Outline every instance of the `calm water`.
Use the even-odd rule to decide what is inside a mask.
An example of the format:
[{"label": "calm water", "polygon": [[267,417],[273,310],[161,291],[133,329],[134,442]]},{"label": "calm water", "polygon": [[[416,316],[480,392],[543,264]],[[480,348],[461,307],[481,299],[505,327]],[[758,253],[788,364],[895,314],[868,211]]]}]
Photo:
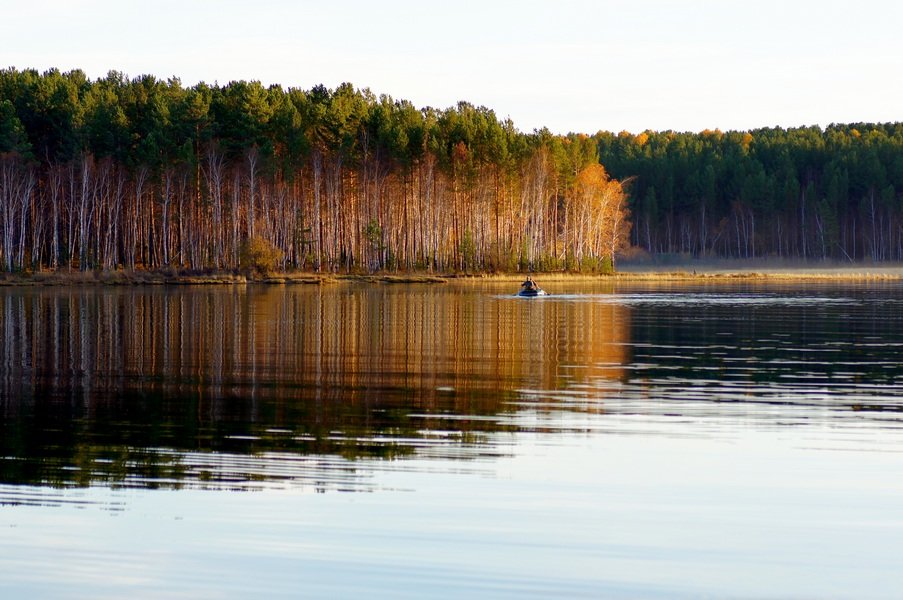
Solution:
[{"label": "calm water", "polygon": [[514,299],[510,284],[455,283],[447,285],[380,285],[28,289],[0,288],[0,598],[137,598],[353,597],[898,598],[903,578],[903,285],[873,284],[658,286],[549,283],[550,298]]}]

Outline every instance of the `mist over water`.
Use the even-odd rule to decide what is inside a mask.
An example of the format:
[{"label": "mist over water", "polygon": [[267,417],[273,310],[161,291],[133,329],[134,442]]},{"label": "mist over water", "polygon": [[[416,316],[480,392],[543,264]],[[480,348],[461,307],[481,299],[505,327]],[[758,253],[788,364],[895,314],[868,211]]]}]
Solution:
[{"label": "mist over water", "polygon": [[861,597],[863,579],[870,597],[894,597],[894,558],[903,522],[903,393],[903,291],[897,283],[656,285],[552,282],[549,297],[519,299],[504,284],[467,282],[444,285],[385,285],[0,289],[0,525],[7,533],[0,542],[0,592],[9,597],[190,596],[457,596],[730,597]]}]

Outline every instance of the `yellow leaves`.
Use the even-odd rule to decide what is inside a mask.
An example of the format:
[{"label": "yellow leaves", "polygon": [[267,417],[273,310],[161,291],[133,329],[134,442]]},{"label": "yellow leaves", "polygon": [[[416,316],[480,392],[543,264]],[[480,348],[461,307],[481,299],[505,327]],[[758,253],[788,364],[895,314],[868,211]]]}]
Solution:
[{"label": "yellow leaves", "polygon": [[753,140],[753,137],[751,133],[747,132],[743,135],[741,142],[741,144],[744,149],[748,149],[750,144]]},{"label": "yellow leaves", "polygon": [[628,218],[629,214],[626,205],[626,194],[620,181],[610,179],[602,164],[594,163],[584,168],[577,174],[573,196],[570,200],[568,213],[569,230],[574,232],[579,246],[589,255],[613,257],[616,252],[627,243],[629,230]]},{"label": "yellow leaves", "polygon": [[260,237],[253,237],[242,243],[239,252],[239,261],[242,269],[253,271],[263,274],[269,273],[275,271],[283,257],[283,253],[270,242]]},{"label": "yellow leaves", "polygon": [[642,147],[646,144],[649,138],[648,130],[635,136],[632,133],[625,130],[623,130],[617,134],[618,139],[621,140],[630,141],[637,145],[637,146]]},{"label": "yellow leaves", "polygon": [[578,187],[585,188],[596,188],[600,189],[604,188],[609,181],[608,176],[603,166],[598,163],[593,163],[579,172],[577,176],[577,181]]},{"label": "yellow leaves", "polygon": [[625,194],[619,181],[610,179],[603,166],[598,163],[594,163],[579,171],[576,180],[575,200],[592,210],[598,209],[606,213],[614,206],[624,205]]},{"label": "yellow leaves", "polygon": [[456,163],[465,161],[467,159],[468,151],[467,145],[462,141],[458,141],[454,146],[452,150],[452,155],[453,159]]}]

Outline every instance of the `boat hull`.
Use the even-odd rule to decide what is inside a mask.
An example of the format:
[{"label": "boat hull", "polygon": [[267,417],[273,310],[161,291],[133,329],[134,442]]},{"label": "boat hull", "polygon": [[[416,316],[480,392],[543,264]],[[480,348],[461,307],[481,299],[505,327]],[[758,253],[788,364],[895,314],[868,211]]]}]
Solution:
[{"label": "boat hull", "polygon": [[549,295],[544,290],[540,289],[534,290],[522,290],[515,294],[519,297],[533,297],[544,296]]}]

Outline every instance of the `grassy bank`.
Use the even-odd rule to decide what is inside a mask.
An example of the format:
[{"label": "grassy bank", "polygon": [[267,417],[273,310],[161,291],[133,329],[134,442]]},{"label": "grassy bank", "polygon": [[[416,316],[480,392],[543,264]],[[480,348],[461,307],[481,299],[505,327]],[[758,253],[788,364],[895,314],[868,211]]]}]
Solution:
[{"label": "grassy bank", "polygon": [[[267,274],[238,274],[229,272],[195,273],[170,269],[163,271],[105,271],[71,272],[67,271],[0,274],[0,286],[165,285],[237,285],[255,283],[278,285],[311,284],[318,285],[354,282],[381,284],[440,284],[452,281],[477,281],[520,282],[525,278],[525,273],[459,273],[441,274],[409,273],[345,274],[294,272]],[[610,275],[559,272],[531,273],[533,277],[542,283],[569,281],[708,282],[727,281],[894,281],[903,280],[903,266],[870,266],[776,268],[768,269],[727,268],[707,269],[698,268],[668,270],[633,268]]]},{"label": "grassy bank", "polygon": [[254,283],[281,285],[306,284],[319,285],[353,281],[377,283],[445,283],[450,278],[424,274],[332,274],[301,272],[262,274],[239,274],[227,272],[196,273],[169,269],[162,271],[123,270],[111,271],[49,271],[0,274],[0,286],[71,286],[94,285],[124,286],[135,285],[230,285]]},{"label": "grassy bank", "polygon": [[875,270],[847,271],[788,270],[790,271],[748,271],[726,272],[688,272],[684,271],[656,272],[636,272],[620,273],[615,276],[617,280],[630,281],[741,281],[745,280],[780,281],[892,281],[903,280],[903,272],[894,272]]}]

